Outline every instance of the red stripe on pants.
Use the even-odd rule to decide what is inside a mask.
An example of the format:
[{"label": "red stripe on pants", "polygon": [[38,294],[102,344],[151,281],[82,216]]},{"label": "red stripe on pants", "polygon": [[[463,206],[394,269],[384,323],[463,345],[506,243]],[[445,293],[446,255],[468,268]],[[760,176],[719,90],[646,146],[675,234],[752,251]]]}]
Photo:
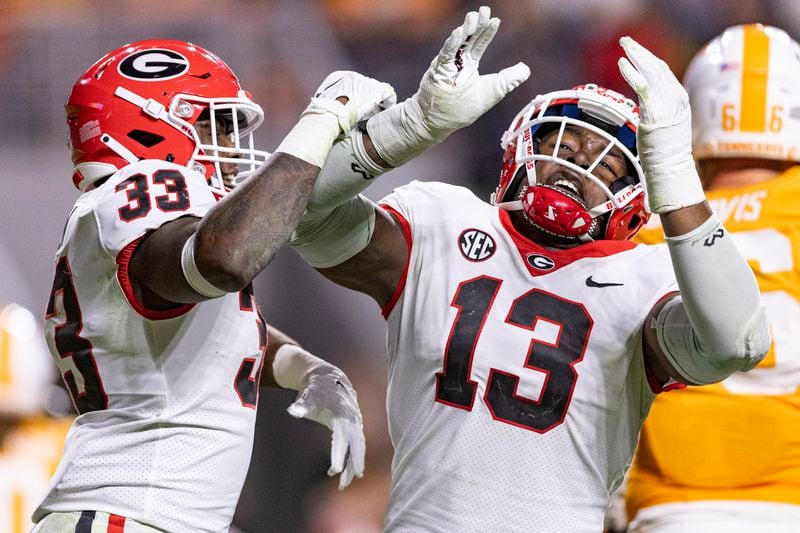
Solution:
[{"label": "red stripe on pants", "polygon": [[124,533],[124,526],[126,518],[122,516],[111,514],[109,516],[108,524],[107,533]]}]

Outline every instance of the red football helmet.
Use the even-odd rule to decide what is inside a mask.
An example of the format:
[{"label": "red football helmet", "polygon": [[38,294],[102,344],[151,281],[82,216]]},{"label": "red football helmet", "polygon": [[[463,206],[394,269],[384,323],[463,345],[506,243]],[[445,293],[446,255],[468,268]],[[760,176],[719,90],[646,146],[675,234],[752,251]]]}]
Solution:
[{"label": "red football helmet", "polygon": [[[501,142],[504,153],[499,185],[492,197],[492,203],[506,210],[523,210],[528,219],[543,230],[561,237],[576,238],[586,242],[593,240],[591,236],[597,224],[601,224],[599,235],[603,239],[627,240],[632,238],[649,218],[643,176],[636,149],[636,133],[639,121],[638,108],[633,101],[614,91],[590,84],[537,96],[517,115],[503,135]],[[596,206],[585,206],[582,201],[562,188],[537,183],[535,162],[539,160],[553,161],[594,182],[606,193],[608,201]],[[584,168],[559,156],[560,139],[567,125],[585,128],[608,140],[608,144],[593,162]],[[593,171],[610,150],[616,147],[624,154],[630,174],[607,186]],[[556,129],[559,136],[552,153],[539,153],[539,142],[544,135]],[[521,187],[523,178],[528,182]]]},{"label": "red football helmet", "polygon": [[[184,41],[158,39],[139,41],[122,47],[107,54],[86,71],[75,84],[65,106],[74,168],[73,183],[82,191],[98,180],[108,176],[124,166],[141,159],[160,159],[187,166],[204,174],[212,185],[222,188],[222,173],[218,164],[227,162],[245,165],[238,177],[243,178],[252,173],[269,154],[253,148],[252,133],[263,121],[263,111],[241,87],[237,77],[220,58],[198,46]],[[204,145],[193,127],[199,118],[210,118],[212,142]],[[217,145],[217,119],[230,124],[232,147]]]}]

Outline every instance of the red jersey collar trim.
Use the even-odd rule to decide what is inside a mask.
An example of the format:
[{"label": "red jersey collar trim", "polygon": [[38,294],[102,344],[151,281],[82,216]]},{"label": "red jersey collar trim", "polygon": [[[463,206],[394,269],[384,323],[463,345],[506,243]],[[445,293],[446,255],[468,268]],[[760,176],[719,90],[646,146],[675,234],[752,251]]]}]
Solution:
[{"label": "red jersey collar trim", "polygon": [[[498,209],[501,224],[513,241],[524,263],[531,275],[536,276],[547,274],[555,271],[580,259],[589,258],[605,257],[633,249],[637,246],[634,242],[617,240],[601,240],[579,245],[569,249],[557,250],[545,248],[525,236],[515,228],[507,211],[503,209]],[[552,260],[554,265],[549,268],[545,269],[534,268],[527,259],[530,255],[544,256]]]}]

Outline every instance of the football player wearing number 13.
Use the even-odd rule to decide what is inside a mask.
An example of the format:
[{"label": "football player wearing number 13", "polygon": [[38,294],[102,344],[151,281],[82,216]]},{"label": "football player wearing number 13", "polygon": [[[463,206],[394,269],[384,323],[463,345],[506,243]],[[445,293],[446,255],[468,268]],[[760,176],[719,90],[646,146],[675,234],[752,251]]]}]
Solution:
[{"label": "football player wearing number 13", "polygon": [[[629,38],[622,39],[621,72],[640,97],[641,124],[634,103],[618,94],[590,84],[537,97],[516,116],[501,141],[505,152],[499,187],[490,205],[465,189],[441,183],[415,183],[399,188],[375,206],[362,196],[345,197],[364,186],[355,178],[334,183],[320,178],[292,242],[308,261],[335,282],[366,293],[378,302],[388,323],[389,377],[387,406],[394,449],[392,492],[385,515],[387,531],[601,531],[610,492],[619,485],[634,452],[639,430],[657,393],[673,383],[711,383],[756,365],[768,350],[769,334],[754,275],[707,204],[691,155],[690,113],[685,91],[663,62]],[[522,74],[520,65],[489,76],[478,75],[478,61],[500,22],[482,8],[451,35],[413,97],[372,117],[353,140],[354,154],[370,154],[374,170],[397,166],[468,123],[496,88]],[[648,217],[647,205],[662,216],[669,248],[639,246],[629,241]],[[359,252],[343,257],[342,248]]]},{"label": "football player wearing number 13", "polygon": [[[251,133],[265,117],[225,63],[206,50],[179,40],[139,41],[108,53],[87,71],[74,86],[66,105],[76,186],[83,192],[70,214],[56,257],[55,281],[47,308],[46,331],[50,348],[79,413],[71,429],[49,492],[33,515],[37,531],[120,531],[221,532],[229,528],[249,464],[260,382],[301,391],[289,413],[321,422],[333,430],[330,475],[341,473],[340,489],[363,472],[364,444],[361,415],[349,380],[339,369],[302,350],[284,334],[267,327],[249,285],[291,235],[334,140],[395,96],[390,86],[353,73],[332,73],[273,156],[253,148]],[[240,166],[247,178],[229,192]]]}]

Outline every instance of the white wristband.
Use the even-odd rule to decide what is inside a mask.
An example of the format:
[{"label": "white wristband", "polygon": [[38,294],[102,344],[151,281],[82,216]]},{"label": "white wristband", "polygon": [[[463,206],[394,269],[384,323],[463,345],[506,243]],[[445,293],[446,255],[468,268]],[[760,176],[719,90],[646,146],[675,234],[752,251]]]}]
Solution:
[{"label": "white wristband", "polygon": [[665,214],[681,208],[700,203],[706,199],[688,141],[691,137],[690,120],[688,116],[680,123],[666,127],[655,127],[641,123],[637,135],[637,143],[640,161],[645,177],[648,200],[651,212],[659,214]]},{"label": "white wristband", "polygon": [[185,243],[182,250],[181,259],[181,265],[183,274],[187,282],[197,293],[209,298],[217,298],[228,293],[215,286],[204,277],[200,272],[196,264],[194,256],[194,250],[195,234],[192,234]]},{"label": "white wristband", "polygon": [[330,365],[297,345],[287,343],[282,345],[276,352],[273,362],[273,375],[276,383],[281,387],[294,390],[300,390],[304,385],[304,379],[308,372],[322,365]]},{"label": "white wristband", "polygon": [[429,127],[427,118],[421,109],[416,95],[374,116],[368,120],[366,127],[375,148],[383,160],[393,167],[398,167],[445,139],[455,128],[449,129],[445,128],[435,131]]}]

